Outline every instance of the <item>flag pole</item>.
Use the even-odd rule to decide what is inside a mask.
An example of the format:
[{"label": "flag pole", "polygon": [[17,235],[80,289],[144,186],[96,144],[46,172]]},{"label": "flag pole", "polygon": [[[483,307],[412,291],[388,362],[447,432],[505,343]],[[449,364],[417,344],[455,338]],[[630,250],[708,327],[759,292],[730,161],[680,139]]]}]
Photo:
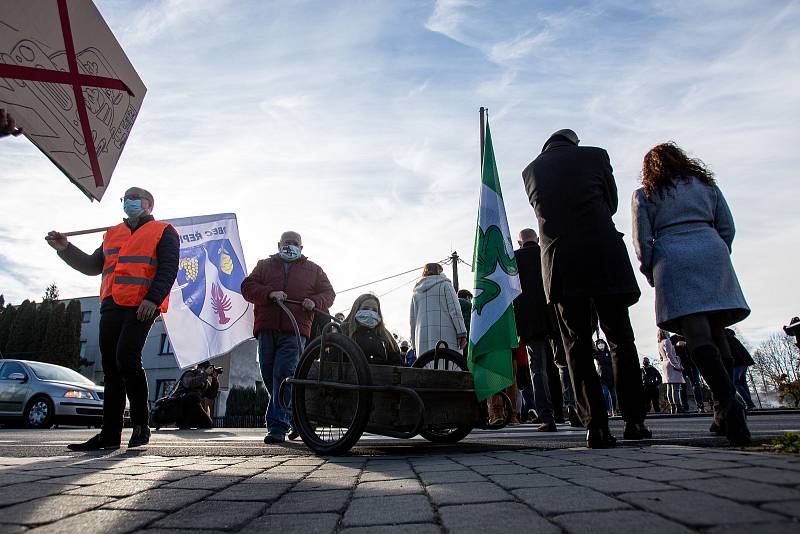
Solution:
[{"label": "flag pole", "polygon": [[484,156],[485,134],[485,116],[488,109],[482,106],[479,108],[480,124],[480,140],[481,170],[482,172],[483,160]]},{"label": "flag pole", "polygon": [[61,234],[68,237],[71,236],[75,236],[103,232],[108,230],[112,227],[102,227],[90,229],[80,230],[68,232],[64,232]]}]

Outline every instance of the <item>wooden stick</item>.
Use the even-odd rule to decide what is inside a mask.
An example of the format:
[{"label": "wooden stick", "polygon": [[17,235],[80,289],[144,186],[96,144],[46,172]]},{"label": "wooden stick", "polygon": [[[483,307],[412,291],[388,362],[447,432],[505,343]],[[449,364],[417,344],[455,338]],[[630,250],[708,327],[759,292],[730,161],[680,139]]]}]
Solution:
[{"label": "wooden stick", "polygon": [[106,231],[111,228],[110,226],[108,227],[102,227],[90,229],[80,230],[68,232],[64,232],[61,234],[68,237],[71,236],[75,236],[102,232]]}]

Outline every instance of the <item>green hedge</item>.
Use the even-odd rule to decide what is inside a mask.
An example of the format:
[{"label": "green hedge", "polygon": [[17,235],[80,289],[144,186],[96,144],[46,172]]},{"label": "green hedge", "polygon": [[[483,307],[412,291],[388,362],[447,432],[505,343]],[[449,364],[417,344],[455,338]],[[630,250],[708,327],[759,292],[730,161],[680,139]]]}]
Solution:
[{"label": "green hedge", "polygon": [[266,412],[269,396],[265,388],[261,387],[257,389],[254,387],[247,387],[235,386],[229,390],[226,405],[226,416],[263,416]]}]

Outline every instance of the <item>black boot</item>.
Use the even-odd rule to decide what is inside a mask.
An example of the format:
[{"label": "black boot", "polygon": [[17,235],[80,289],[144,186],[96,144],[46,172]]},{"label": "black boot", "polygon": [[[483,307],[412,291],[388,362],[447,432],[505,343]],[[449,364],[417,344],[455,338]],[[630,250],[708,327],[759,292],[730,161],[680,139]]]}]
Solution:
[{"label": "black boot", "polygon": [[746,422],[746,417],[745,408],[739,402],[733,401],[725,413],[725,434],[732,445],[739,446],[750,444],[751,439],[750,432]]},{"label": "black boot", "polygon": [[701,345],[691,351],[692,358],[712,392],[714,400],[714,418],[709,430],[713,434],[724,436],[728,435],[727,418],[729,407],[736,403],[734,386],[722,360],[719,350],[713,345]]},{"label": "black boot", "polygon": [[609,429],[607,428],[590,428],[587,432],[587,448],[594,449],[604,449],[616,447],[616,440],[610,433]]},{"label": "black boot", "polygon": [[644,423],[629,423],[625,423],[623,438],[627,440],[639,440],[652,438],[652,433]]},{"label": "black boot", "polygon": [[128,444],[128,448],[132,448],[147,445],[151,436],[149,426],[145,425],[134,425],[132,434]]},{"label": "black boot", "polygon": [[108,450],[112,450],[120,448],[120,437],[118,434],[115,438],[106,436],[102,432],[85,441],[87,442],[66,445],[68,449],[74,451],[87,451]]}]

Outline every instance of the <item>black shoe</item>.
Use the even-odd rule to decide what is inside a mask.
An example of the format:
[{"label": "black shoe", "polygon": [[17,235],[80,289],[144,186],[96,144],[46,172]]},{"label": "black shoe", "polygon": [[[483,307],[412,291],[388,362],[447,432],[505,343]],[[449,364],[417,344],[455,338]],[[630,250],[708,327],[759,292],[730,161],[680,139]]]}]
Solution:
[{"label": "black shoe", "polygon": [[90,438],[87,442],[66,445],[68,449],[74,451],[86,451],[109,450],[120,449],[120,438],[118,435],[116,439],[105,437],[102,432]]},{"label": "black shoe", "polygon": [[544,423],[540,425],[537,429],[537,432],[557,432],[558,430],[555,423],[556,422],[550,422]]},{"label": "black shoe", "polygon": [[625,423],[623,439],[628,440],[639,440],[652,438],[652,432],[642,423]]},{"label": "black shoe", "polygon": [[288,440],[293,441],[299,438],[300,436],[298,431],[293,427],[292,427],[287,435]]},{"label": "black shoe", "polygon": [[128,448],[133,448],[143,446],[148,444],[151,436],[149,426],[145,425],[135,425],[130,439],[128,444]]},{"label": "black shoe", "polygon": [[582,428],[584,426],[580,418],[577,413],[577,412],[574,408],[570,407],[568,410],[568,417],[570,426],[578,428]]},{"label": "black shoe", "polygon": [[286,439],[286,435],[279,433],[270,433],[265,436],[264,441],[265,444],[272,444],[283,443]]},{"label": "black shoe", "polygon": [[616,447],[616,440],[610,433],[608,428],[600,429],[596,428],[587,430],[587,447],[591,449],[604,449]]}]

